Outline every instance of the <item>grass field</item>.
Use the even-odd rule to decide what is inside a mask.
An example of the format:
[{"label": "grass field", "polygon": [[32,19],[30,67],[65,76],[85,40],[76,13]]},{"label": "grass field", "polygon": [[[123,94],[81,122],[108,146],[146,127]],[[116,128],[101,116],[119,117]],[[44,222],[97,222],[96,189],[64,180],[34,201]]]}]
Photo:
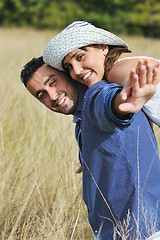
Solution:
[{"label": "grass field", "polygon": [[[45,239],[66,240],[84,240],[93,239],[92,233],[87,218],[87,211],[82,199],[82,186],[81,175],[74,174],[79,165],[78,154],[78,148],[74,136],[74,125],[72,122],[72,116],[65,116],[54,113],[47,109],[29,94],[21,82],[19,77],[22,66],[33,57],[42,55],[45,46],[55,33],[50,31],[40,31],[21,29],[0,29],[0,43],[1,47],[0,70],[0,240],[41,240]],[[130,37],[122,36],[124,40],[128,43],[133,52],[146,55],[160,58],[159,51],[159,40],[147,39],[140,37]],[[159,138],[159,130],[156,129],[157,138]]]}]

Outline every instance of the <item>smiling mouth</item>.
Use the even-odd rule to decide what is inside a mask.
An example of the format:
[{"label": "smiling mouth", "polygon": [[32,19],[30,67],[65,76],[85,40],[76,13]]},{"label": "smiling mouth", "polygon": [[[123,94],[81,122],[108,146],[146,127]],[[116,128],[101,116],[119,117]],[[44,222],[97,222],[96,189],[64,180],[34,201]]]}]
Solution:
[{"label": "smiling mouth", "polygon": [[92,73],[93,72],[89,72],[85,74],[81,79],[85,81]]},{"label": "smiling mouth", "polygon": [[64,97],[61,98],[60,101],[57,102],[58,107],[59,106],[63,104],[66,99],[65,95]]}]

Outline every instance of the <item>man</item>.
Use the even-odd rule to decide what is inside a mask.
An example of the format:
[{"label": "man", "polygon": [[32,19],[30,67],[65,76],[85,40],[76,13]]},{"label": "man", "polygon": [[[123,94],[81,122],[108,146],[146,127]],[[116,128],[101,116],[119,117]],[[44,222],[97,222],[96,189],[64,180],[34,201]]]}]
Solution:
[{"label": "man", "polygon": [[[94,85],[88,90],[84,87],[74,82],[63,73],[46,65],[41,58],[34,59],[25,66],[21,73],[21,79],[29,91],[48,108],[54,111],[65,114],[73,114],[76,125],[76,137],[78,141],[80,150],[80,157],[83,167],[83,197],[88,209],[89,221],[96,237],[103,240],[109,239],[113,239],[113,226],[116,226],[120,234],[120,240],[126,234],[122,224],[123,219],[126,219],[129,209],[131,220],[129,225],[130,235],[134,240],[137,233],[143,240],[147,235],[142,211],[144,207],[144,215],[146,214],[147,224],[150,224],[151,217],[155,221],[156,216],[160,214],[156,204],[160,199],[160,194],[157,189],[160,181],[160,164],[158,150],[154,134],[150,125],[142,110],[135,115],[129,112],[121,111],[125,109],[126,103],[132,107],[132,112],[138,111],[137,107],[140,103],[141,95],[137,101],[139,91],[144,90],[139,87],[137,79],[133,78],[135,81],[132,86],[132,94],[128,96],[127,100],[123,101],[121,87],[115,84],[108,84],[102,81]],[[159,220],[157,220],[157,227],[159,227]],[[143,86],[144,77],[141,83]],[[145,212],[146,208],[149,212]]]},{"label": "man", "polygon": [[[87,88],[79,83],[75,82],[68,76],[64,72],[54,69],[46,64],[44,62],[42,57],[34,58],[26,64],[21,72],[21,79],[24,84],[31,94],[35,97],[46,106],[46,107],[55,112],[61,113],[66,115],[70,114],[74,115],[74,122],[76,123],[75,134],[79,144],[79,135],[80,123],[81,105],[83,100],[83,96]],[[79,173],[83,170],[81,166],[76,172]],[[81,153],[79,153],[80,163],[81,161]]]}]

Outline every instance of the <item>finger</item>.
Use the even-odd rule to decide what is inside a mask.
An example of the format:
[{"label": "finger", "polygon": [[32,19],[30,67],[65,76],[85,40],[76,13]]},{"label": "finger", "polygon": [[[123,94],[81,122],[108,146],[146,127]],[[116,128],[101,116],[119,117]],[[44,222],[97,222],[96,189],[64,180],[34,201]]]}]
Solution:
[{"label": "finger", "polygon": [[137,74],[135,69],[132,69],[130,72],[129,77],[129,81],[130,85],[131,85],[134,75]]},{"label": "finger", "polygon": [[132,77],[132,95],[135,94],[136,94],[140,87],[139,82],[139,76],[135,73]]},{"label": "finger", "polygon": [[119,110],[124,113],[126,113],[130,112],[131,113],[132,112],[131,105],[132,104],[127,103],[123,103],[119,105]]},{"label": "finger", "polygon": [[136,73],[139,74],[139,71],[141,67],[143,64],[143,60],[141,59],[139,59],[138,62],[136,69]]},{"label": "finger", "polygon": [[123,82],[123,88],[120,94],[121,96],[121,98],[124,102],[126,100],[129,95],[130,97],[131,92],[132,82],[132,76],[135,72],[135,71],[133,68],[130,73],[129,78]]},{"label": "finger", "polygon": [[157,85],[159,83],[158,72],[159,74],[159,69],[158,68],[154,68],[153,71],[153,76],[152,83],[153,85]]},{"label": "finger", "polygon": [[146,67],[146,72],[147,70],[146,77],[146,82],[147,84],[151,84],[152,82],[152,76],[153,70],[150,64],[148,63]]},{"label": "finger", "polygon": [[[132,69],[129,76],[129,80],[131,82],[132,94],[135,93],[139,89],[139,83],[138,80],[139,80],[139,77],[138,74],[136,74],[135,69]],[[142,68],[142,65],[139,70],[140,70],[139,75],[141,73],[141,70],[140,70]]]},{"label": "finger", "polygon": [[139,82],[139,86],[142,87],[146,85],[147,77],[147,73],[146,66],[144,65],[142,65],[140,69],[139,76],[139,80],[138,80]]},{"label": "finger", "polygon": [[75,172],[77,173],[81,173],[83,170],[81,165]]},{"label": "finger", "polygon": [[131,87],[126,87],[128,88],[123,88],[120,94],[121,94],[121,98],[124,102],[125,101],[127,100],[127,96],[128,98],[131,94],[131,89],[132,91]]},{"label": "finger", "polygon": [[154,68],[153,71],[153,84],[156,85],[159,83],[159,79],[158,76],[160,69],[160,62],[159,62],[152,68]]},{"label": "finger", "polygon": [[159,62],[155,64],[153,68],[159,68],[160,66],[160,60]]},{"label": "finger", "polygon": [[149,60],[147,59],[145,59],[143,65],[147,66],[147,65],[149,62]]}]

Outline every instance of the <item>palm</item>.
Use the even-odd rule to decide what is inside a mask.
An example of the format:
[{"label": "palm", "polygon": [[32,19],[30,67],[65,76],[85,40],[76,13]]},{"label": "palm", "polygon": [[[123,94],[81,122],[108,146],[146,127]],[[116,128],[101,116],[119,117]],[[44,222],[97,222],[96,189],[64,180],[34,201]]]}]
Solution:
[{"label": "palm", "polygon": [[122,102],[119,106],[119,110],[123,112],[127,112],[134,113],[140,110],[146,102],[150,100],[155,93],[157,88],[156,85],[158,82],[158,70],[159,64],[152,68],[149,66],[147,61],[146,60],[143,64],[140,60],[139,62],[136,71],[132,70],[129,77],[128,81],[125,82],[123,89],[120,94]]},{"label": "palm", "polygon": [[134,113],[140,110],[142,110],[141,109],[145,103],[149,101],[155,93],[156,91],[156,86],[154,85],[149,84],[144,87],[140,88],[135,91],[132,90],[132,92],[130,96],[128,96],[126,101],[120,105],[120,110],[126,112],[130,112]]}]

